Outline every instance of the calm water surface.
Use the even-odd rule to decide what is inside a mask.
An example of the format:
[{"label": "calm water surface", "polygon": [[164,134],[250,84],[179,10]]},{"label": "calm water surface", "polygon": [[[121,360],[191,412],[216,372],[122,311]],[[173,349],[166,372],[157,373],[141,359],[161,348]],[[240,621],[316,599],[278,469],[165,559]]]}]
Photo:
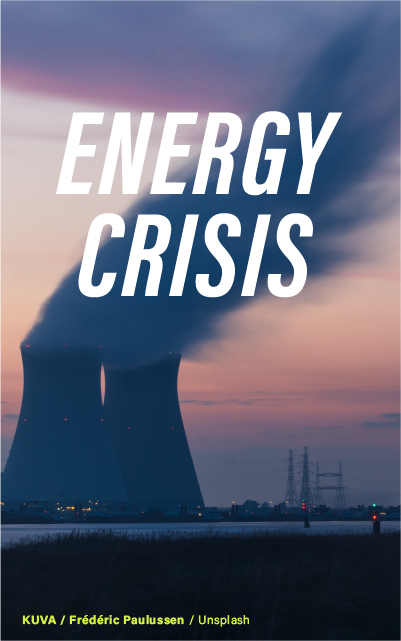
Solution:
[{"label": "calm water surface", "polygon": [[[211,523],[152,523],[96,524],[70,523],[46,525],[47,524],[1,525],[1,538],[3,544],[12,541],[17,541],[26,537],[32,537],[60,533],[68,533],[74,530],[85,531],[108,530],[115,532],[127,532],[131,534],[181,532],[208,532],[212,530],[220,532],[248,532],[261,530],[292,532],[305,534],[324,533],[334,533],[338,534],[351,533],[363,534],[372,532],[372,522],[346,522],[336,521],[316,522],[312,521],[309,529],[304,528],[303,522],[288,522],[233,523],[229,522]],[[400,522],[394,521],[392,522],[381,522],[381,531],[400,531]]]}]

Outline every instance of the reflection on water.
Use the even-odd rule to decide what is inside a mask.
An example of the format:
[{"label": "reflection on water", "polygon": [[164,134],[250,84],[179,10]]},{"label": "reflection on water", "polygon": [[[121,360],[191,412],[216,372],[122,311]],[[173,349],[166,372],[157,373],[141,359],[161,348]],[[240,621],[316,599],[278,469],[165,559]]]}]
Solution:
[{"label": "reflection on water", "polygon": [[[303,522],[285,522],[233,523],[229,522],[219,523],[154,523],[94,524],[74,523],[49,525],[45,524],[2,525],[1,532],[2,543],[18,540],[25,537],[39,536],[60,533],[68,533],[74,530],[84,531],[109,530],[116,532],[140,533],[140,534],[153,532],[157,533],[176,532],[201,532],[216,531],[249,532],[262,529],[276,531],[294,532],[303,534],[324,533],[335,533],[339,534],[350,533],[364,534],[372,532],[372,522],[346,522],[336,521],[312,522],[309,530],[304,528]],[[400,530],[400,521],[381,522],[381,531]]]}]

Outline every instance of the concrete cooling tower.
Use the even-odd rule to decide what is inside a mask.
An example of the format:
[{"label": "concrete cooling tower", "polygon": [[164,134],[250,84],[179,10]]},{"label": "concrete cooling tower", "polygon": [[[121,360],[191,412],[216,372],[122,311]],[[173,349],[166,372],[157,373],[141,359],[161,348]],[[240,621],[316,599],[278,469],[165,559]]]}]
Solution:
[{"label": "concrete cooling tower", "polygon": [[127,495],[112,450],[103,415],[100,381],[101,365],[101,348],[65,348],[53,350],[26,346],[21,349],[24,369],[24,389],[21,410],[16,433],[2,479],[2,499],[8,501],[34,501],[39,500],[58,501],[62,498],[73,501],[97,500],[101,501],[116,500],[127,501]]},{"label": "concrete cooling tower", "polygon": [[177,383],[180,355],[169,355],[153,365],[130,368],[105,368],[106,387],[105,400],[105,417],[115,454],[131,505],[137,508],[156,507],[165,508],[176,508],[181,504],[189,507],[204,506],[203,500],[185,433],[178,400]]}]

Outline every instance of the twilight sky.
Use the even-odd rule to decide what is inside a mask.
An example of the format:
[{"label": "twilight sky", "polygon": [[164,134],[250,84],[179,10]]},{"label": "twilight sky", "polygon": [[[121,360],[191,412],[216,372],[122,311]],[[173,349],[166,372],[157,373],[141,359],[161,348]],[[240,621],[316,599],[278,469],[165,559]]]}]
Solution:
[{"label": "twilight sky", "polygon": [[[191,161],[174,161],[171,168],[193,173],[208,111],[231,111],[252,124],[255,114],[277,109],[286,112],[296,135],[296,111],[343,111],[344,129],[340,130],[328,165],[316,174],[310,197],[290,196],[288,188],[265,205],[279,216],[299,210],[316,221],[307,282],[302,294],[292,299],[277,299],[265,292],[238,308],[231,306],[214,321],[212,330],[185,352],[178,385],[184,422],[206,505],[249,499],[278,501],[284,499],[288,448],[298,457],[304,444],[310,446],[311,460],[320,463],[321,471],[336,471],[341,459],[350,503],[399,503],[399,266],[398,181],[399,4],[391,2],[49,2],[4,2],[2,6],[3,252],[3,394],[2,399],[3,467],[16,425],[23,390],[19,344],[36,320],[41,307],[67,273],[80,263],[88,227],[97,214],[108,212],[134,216],[136,203],[164,214],[148,194],[166,111],[199,111],[198,125],[182,129],[179,141],[191,144]],[[156,116],[139,196],[122,196],[118,173],[110,196],[97,195],[113,115],[117,111],[131,111],[134,128],[142,111],[154,111]],[[78,160],[74,179],[94,181],[89,196],[56,196],[56,188],[73,111],[105,111],[104,125],[89,129],[84,142],[97,144],[95,158]],[[211,216],[222,211],[220,199],[204,195],[195,205]],[[131,318],[128,312],[112,299],[121,318]],[[179,202],[193,207],[190,193]],[[264,213],[261,195],[254,210]],[[72,307],[65,315],[79,318]],[[223,207],[236,206],[227,199]]]}]

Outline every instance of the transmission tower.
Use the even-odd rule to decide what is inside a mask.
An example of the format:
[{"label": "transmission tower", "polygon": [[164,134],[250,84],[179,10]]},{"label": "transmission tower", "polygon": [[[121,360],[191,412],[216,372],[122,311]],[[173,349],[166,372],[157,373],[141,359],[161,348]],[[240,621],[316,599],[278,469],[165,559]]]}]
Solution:
[{"label": "transmission tower", "polygon": [[285,498],[285,502],[289,508],[297,507],[298,503],[294,474],[293,454],[293,450],[289,450],[288,467],[288,473],[287,486]]},{"label": "transmission tower", "polygon": [[306,510],[310,509],[313,505],[313,491],[311,485],[310,476],[308,447],[304,447],[304,453],[301,458],[302,458],[302,475],[301,488],[299,500],[299,507],[302,508],[304,501],[306,504]]},{"label": "transmission tower", "polygon": [[340,510],[346,508],[345,489],[346,489],[343,485],[342,465],[340,460],[339,464],[338,483],[335,495],[334,505],[334,509],[338,509]]},{"label": "transmission tower", "polygon": [[319,506],[323,504],[322,491],[320,484],[319,464],[318,461],[316,465],[315,488],[315,506]]},{"label": "transmission tower", "polygon": [[[341,462],[339,464],[339,472],[335,473],[332,472],[328,473],[320,473],[318,467],[317,469],[315,489],[315,497],[318,490],[321,494],[322,490],[326,491],[327,490],[335,491],[334,509],[339,510],[346,508],[345,491],[347,489],[343,484],[343,477],[342,473]],[[337,485],[320,485],[320,477],[328,478],[332,478],[337,477]]]}]

